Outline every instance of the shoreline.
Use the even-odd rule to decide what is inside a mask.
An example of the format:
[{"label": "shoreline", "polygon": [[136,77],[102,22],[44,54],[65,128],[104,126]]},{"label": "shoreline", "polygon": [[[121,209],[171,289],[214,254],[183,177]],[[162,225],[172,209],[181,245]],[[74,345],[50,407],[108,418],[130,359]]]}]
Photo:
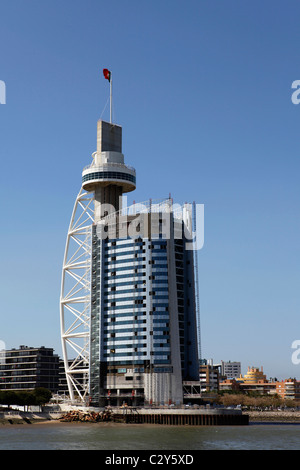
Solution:
[{"label": "shoreline", "polygon": [[285,423],[300,424],[300,411],[249,411],[244,413],[249,415],[249,424],[262,423]]},{"label": "shoreline", "polygon": [[[105,426],[109,425],[113,426],[123,424],[126,426],[131,425],[135,426],[140,425],[144,425],[157,426],[157,424],[135,423],[125,423],[109,421],[88,422],[76,421],[68,421],[63,419],[63,417],[43,416],[38,416],[35,414],[29,417],[21,413],[13,416],[5,416],[0,419],[0,426],[15,426],[46,425],[51,425],[55,424],[62,425],[81,425],[89,424]],[[254,424],[300,424],[300,411],[247,411],[242,414],[249,416],[249,425]],[[167,427],[169,425],[162,425]]]}]

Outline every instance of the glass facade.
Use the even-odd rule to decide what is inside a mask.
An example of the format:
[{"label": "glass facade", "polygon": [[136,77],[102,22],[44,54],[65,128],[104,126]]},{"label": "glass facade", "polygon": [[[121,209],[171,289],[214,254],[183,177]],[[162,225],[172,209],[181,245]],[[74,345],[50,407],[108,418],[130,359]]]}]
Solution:
[{"label": "glass facade", "polygon": [[[122,194],[135,190],[136,180],[135,169],[125,166],[122,151],[122,127],[99,120],[97,126],[97,151],[93,153],[93,163],[82,172],[82,190],[88,193],[79,194],[71,221],[65,259],[70,251],[69,241],[75,241],[86,258],[82,263],[84,274],[79,280],[83,294],[74,300],[80,304],[80,312],[70,304],[74,294],[72,288],[61,300],[62,337],[64,345],[74,347],[80,358],[79,369],[73,370],[73,363],[68,367],[65,353],[65,364],[68,369],[67,379],[71,397],[79,393],[83,401],[89,393],[90,404],[106,404],[106,398],[115,396],[116,401],[122,404],[122,398],[131,394],[147,403],[183,403],[182,380],[199,380],[196,328],[195,298],[193,272],[193,255],[187,253],[180,236],[185,232],[184,228],[191,229],[188,207],[173,205],[171,198],[164,201],[134,204],[124,211],[121,202]],[[66,305],[73,321],[70,328],[65,328]],[[65,274],[70,275],[70,266],[64,263],[62,289],[65,289]],[[85,384],[79,390],[77,373],[84,373]],[[84,208],[84,216],[80,222],[74,217],[78,208]],[[71,269],[77,269],[77,258],[70,256]],[[85,242],[80,239],[82,226],[85,230]],[[94,207],[89,197],[93,193]],[[112,214],[107,206],[114,208]],[[77,272],[73,277],[77,280]]]},{"label": "glass facade", "polygon": [[111,365],[142,365],[146,363],[157,364],[170,364],[169,327],[168,296],[168,268],[167,263],[166,240],[150,241],[146,239],[127,239],[105,242],[103,296],[102,359]]},{"label": "glass facade", "polygon": [[124,238],[99,240],[94,227],[92,259],[91,336],[90,386],[92,402],[105,401],[108,393],[122,401],[121,396],[138,391],[139,396],[149,402],[162,400],[175,401],[180,397],[183,380],[194,380],[199,376],[198,367],[193,270],[193,253],[185,250],[185,239],[166,238],[161,233],[154,238]]}]

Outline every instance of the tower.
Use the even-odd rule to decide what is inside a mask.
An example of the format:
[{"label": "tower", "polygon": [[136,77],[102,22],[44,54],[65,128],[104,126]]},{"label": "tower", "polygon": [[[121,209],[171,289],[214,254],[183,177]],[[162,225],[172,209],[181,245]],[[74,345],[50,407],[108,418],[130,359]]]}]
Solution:
[{"label": "tower", "polygon": [[174,206],[171,198],[156,202],[150,201],[123,208],[122,195],[136,188],[136,171],[125,164],[122,149],[122,127],[99,120],[97,127],[97,150],[92,156],[92,163],[82,171],[82,187],[76,199],[68,232],[63,267],[60,307],[62,346],[67,380],[71,399],[79,398],[83,402],[102,406],[108,404],[182,403],[183,399],[182,380],[199,380],[193,249],[189,248],[192,235],[192,216],[191,205],[187,204]]},{"label": "tower", "polygon": [[92,164],[84,168],[82,175],[82,188],[88,192],[94,192],[95,214],[95,223],[99,222],[105,216],[112,212],[117,212],[121,209],[122,199],[122,194],[134,190],[136,186],[136,173],[134,169],[124,164],[124,156],[122,153],[122,128],[114,124],[99,120],[97,127],[97,151],[92,155],[93,159]]}]

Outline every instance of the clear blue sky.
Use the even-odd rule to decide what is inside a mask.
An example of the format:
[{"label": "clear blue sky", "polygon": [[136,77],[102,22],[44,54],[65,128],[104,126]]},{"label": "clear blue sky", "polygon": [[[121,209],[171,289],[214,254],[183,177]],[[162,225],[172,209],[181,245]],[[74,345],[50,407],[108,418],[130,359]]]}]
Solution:
[{"label": "clear blue sky", "polygon": [[123,126],[123,146],[126,162],[137,169],[137,190],[129,196],[129,202],[173,196],[175,202],[194,201],[205,205],[205,244],[199,255],[199,269],[203,357],[219,360],[241,361],[243,372],[250,366],[263,366],[267,376],[300,378],[300,365],[292,365],[292,341],[300,339],[299,234],[300,107],[291,103],[291,83],[300,78],[300,6],[298,1],[186,0],[84,0],[1,0],[0,59],[0,79],[6,82],[6,105],[0,105],[1,205],[1,319],[0,338],[9,349],[21,345],[52,347],[61,355],[59,313],[61,269],[67,230],[75,197],[80,189],[82,168],[91,162],[91,154],[96,148],[96,123],[99,118],[109,119],[108,106],[103,113],[110,89],[102,74],[102,67],[112,69],[114,89],[114,121]]}]

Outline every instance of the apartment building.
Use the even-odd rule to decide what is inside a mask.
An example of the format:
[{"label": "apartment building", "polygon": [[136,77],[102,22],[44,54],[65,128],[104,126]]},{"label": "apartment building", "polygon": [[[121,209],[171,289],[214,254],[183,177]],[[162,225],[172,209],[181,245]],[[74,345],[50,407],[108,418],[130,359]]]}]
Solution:
[{"label": "apartment building", "polygon": [[29,391],[39,387],[46,388],[54,393],[58,392],[59,384],[59,357],[55,354],[53,349],[42,346],[37,348],[21,345],[19,349],[14,349],[3,351],[0,366],[0,390],[23,391]]}]

